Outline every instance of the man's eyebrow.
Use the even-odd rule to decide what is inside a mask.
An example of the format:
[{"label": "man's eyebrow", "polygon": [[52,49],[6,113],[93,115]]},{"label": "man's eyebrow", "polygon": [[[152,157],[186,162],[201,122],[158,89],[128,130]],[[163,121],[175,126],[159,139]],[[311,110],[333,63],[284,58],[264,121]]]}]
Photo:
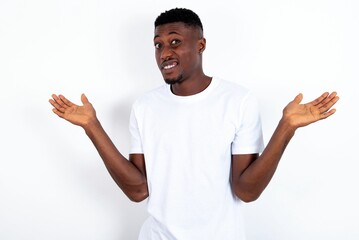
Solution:
[{"label": "man's eyebrow", "polygon": [[[179,33],[175,31],[172,31],[167,34],[170,35],[174,34],[181,35]],[[155,39],[160,36],[158,34],[154,36],[154,40]]]}]

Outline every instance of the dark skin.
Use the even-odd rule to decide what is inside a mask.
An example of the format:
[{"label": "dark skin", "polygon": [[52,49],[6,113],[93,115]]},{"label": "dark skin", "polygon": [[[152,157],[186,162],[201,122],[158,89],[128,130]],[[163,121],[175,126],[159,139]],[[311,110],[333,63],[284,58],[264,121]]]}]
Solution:
[{"label": "dark skin", "polygon": [[[331,116],[336,110],[331,108],[339,99],[335,92],[330,94],[326,92],[314,100],[305,104],[301,104],[302,94],[298,94],[284,109],[282,117],[268,144],[262,154],[248,154],[232,155],[232,167],[231,178],[232,190],[241,200],[248,202],[256,200],[265,189],[274,174],[285,149],[297,129]],[[206,46],[206,41],[200,28],[186,26],[182,23],[171,23],[156,27],[154,40],[156,61],[165,81],[171,84],[172,92],[177,95],[187,96],[202,92],[210,83],[212,78],[204,74],[202,66],[202,54]],[[145,166],[145,158],[143,154],[130,154],[128,161],[117,149],[102,127],[96,115],[95,109],[84,94],[81,96],[82,106],[74,104],[63,96],[53,94],[49,101],[53,107],[53,112],[60,117],[74,124],[82,127],[95,146],[114,180],[127,196],[133,201],[140,202],[148,197],[147,180]]]},{"label": "dark skin", "polygon": [[[174,23],[160,26],[155,29],[154,46],[155,44],[155,55],[157,64],[166,82],[172,84],[171,87],[173,93],[181,96],[187,96],[195,94],[202,91],[210,84],[211,78],[205,75],[202,68],[202,53],[205,49],[206,45],[206,41],[201,30],[195,27],[189,27],[181,23]],[[168,70],[164,68],[169,67]]]}]

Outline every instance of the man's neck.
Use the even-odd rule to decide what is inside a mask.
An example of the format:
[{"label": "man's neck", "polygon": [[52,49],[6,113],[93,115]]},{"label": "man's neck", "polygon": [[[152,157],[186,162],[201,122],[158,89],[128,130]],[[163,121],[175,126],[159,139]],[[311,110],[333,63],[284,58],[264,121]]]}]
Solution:
[{"label": "man's neck", "polygon": [[207,88],[210,85],[212,78],[203,74],[202,76],[197,76],[179,83],[173,84],[171,86],[171,90],[175,95],[182,96],[187,96],[194,95],[201,92]]}]

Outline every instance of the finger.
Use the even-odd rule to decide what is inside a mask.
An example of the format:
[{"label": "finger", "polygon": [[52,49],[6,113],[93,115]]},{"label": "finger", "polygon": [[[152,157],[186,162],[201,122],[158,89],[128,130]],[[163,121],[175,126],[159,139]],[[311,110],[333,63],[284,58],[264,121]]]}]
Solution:
[{"label": "finger", "polygon": [[328,101],[325,101],[325,105],[324,103],[319,109],[321,113],[322,112],[323,113],[328,111],[339,99],[339,97],[335,95],[330,98],[328,96]]},{"label": "finger", "polygon": [[49,100],[49,101],[52,106],[59,112],[64,113],[66,109],[64,108],[55,101],[52,99]]},{"label": "finger", "polygon": [[339,99],[340,98],[336,96],[332,96],[334,97],[327,98],[321,102],[322,103],[317,105],[320,111],[324,112],[325,111],[326,111],[332,107]]},{"label": "finger", "polygon": [[50,99],[49,101],[51,104],[53,106],[59,110],[64,108],[59,104],[60,101],[61,103],[61,101],[57,95],[53,94],[52,97],[54,99]]},{"label": "finger", "polygon": [[81,96],[81,102],[84,104],[88,104],[89,102],[89,101],[85,94],[83,93]]},{"label": "finger", "polygon": [[335,92],[333,92],[325,98],[319,103],[318,102],[317,106],[320,107],[320,105],[325,105],[329,102],[334,98],[335,98],[337,93]]},{"label": "finger", "polygon": [[328,97],[329,93],[327,92],[324,93],[320,96],[314,100],[308,103],[309,104],[316,106],[322,102],[322,101]]},{"label": "finger", "polygon": [[303,98],[303,94],[301,93],[300,93],[294,98],[293,102],[298,103],[296,104],[300,104],[300,102],[301,102]]},{"label": "finger", "polygon": [[[62,106],[60,107],[64,109],[68,108],[68,105],[66,104],[65,103],[62,99],[63,97],[64,99],[63,95],[61,99],[61,96],[61,95],[58,96],[54,94],[52,96],[54,100],[56,103],[57,104],[60,106]],[[60,108],[55,107],[58,109]]]},{"label": "finger", "polygon": [[65,117],[64,116],[64,113],[60,111],[56,108],[53,108],[52,110],[55,114],[61,118]]},{"label": "finger", "polygon": [[76,105],[73,103],[65,97],[63,95],[59,95],[59,97],[63,102],[63,103],[69,107],[74,106],[72,105]]},{"label": "finger", "polygon": [[336,109],[332,109],[329,111],[325,112],[320,115],[320,120],[326,119],[327,118],[332,115],[336,112]]}]

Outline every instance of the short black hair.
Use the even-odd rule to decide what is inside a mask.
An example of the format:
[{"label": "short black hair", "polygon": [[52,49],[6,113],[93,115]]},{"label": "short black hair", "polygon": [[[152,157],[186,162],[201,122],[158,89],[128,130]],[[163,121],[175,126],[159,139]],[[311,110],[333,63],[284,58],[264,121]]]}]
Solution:
[{"label": "short black hair", "polygon": [[191,10],[184,8],[173,8],[162,13],[157,17],[154,23],[155,27],[169,23],[181,22],[188,26],[197,27],[199,27],[203,32],[203,26],[201,21],[199,17],[196,13]]}]

